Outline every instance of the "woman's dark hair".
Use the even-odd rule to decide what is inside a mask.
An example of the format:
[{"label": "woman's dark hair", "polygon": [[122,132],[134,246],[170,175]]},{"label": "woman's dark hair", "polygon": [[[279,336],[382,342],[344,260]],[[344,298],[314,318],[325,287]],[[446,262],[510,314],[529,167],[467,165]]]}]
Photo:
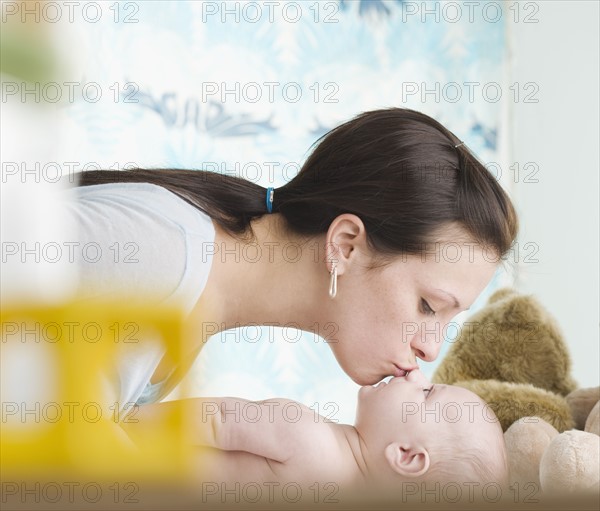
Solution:
[{"label": "woman's dark hair", "polygon": [[[369,244],[380,257],[423,253],[426,247],[436,242],[440,231],[451,223],[456,223],[476,242],[493,251],[498,258],[509,252],[517,234],[518,224],[516,212],[508,196],[492,174],[470,152],[459,139],[438,122],[422,113],[402,108],[388,108],[363,113],[333,129],[315,142],[316,146],[296,176],[284,186],[277,188],[274,195],[273,212],[282,215],[290,232],[307,237],[325,233],[334,219],[345,212],[357,215],[365,225]],[[78,186],[118,182],[146,182],[160,185],[178,195],[210,216],[229,233],[241,239],[252,237],[251,221],[267,213],[264,187],[244,179],[207,171],[171,169],[134,169],[120,172],[102,170],[84,172]]]}]

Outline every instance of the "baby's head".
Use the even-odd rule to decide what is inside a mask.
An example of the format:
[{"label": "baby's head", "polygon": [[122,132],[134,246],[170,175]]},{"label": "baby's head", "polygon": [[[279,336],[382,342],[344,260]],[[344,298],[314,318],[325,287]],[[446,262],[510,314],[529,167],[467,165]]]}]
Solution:
[{"label": "baby's head", "polygon": [[482,484],[495,482],[503,486],[507,478],[507,466],[503,432],[495,415],[486,403],[473,393],[460,387],[439,384],[433,385],[416,369],[404,377],[393,378],[387,384],[383,382],[376,386],[364,386],[359,391],[357,413],[355,426],[363,443],[362,447],[369,474],[380,482],[411,481],[418,482],[431,481],[463,483],[472,482]]}]

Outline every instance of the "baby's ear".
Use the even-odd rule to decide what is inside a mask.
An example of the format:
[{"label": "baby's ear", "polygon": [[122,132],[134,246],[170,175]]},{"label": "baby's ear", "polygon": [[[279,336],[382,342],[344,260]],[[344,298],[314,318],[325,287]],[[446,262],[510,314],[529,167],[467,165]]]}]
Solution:
[{"label": "baby's ear", "polygon": [[420,477],[428,471],[430,464],[430,459],[428,451],[423,447],[419,447],[400,442],[395,442],[388,445],[385,450],[385,457],[388,463],[393,470],[402,476],[412,478]]}]

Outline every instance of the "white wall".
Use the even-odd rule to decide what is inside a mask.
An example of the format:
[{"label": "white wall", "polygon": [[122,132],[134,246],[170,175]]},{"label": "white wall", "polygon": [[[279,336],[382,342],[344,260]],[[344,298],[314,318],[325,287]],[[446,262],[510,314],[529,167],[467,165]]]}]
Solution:
[{"label": "white wall", "polygon": [[523,98],[512,104],[511,127],[512,162],[519,162],[522,170],[525,162],[535,162],[539,167],[536,183],[528,183],[522,178],[530,173],[524,171],[512,190],[519,211],[522,229],[519,241],[520,255],[533,255],[533,249],[523,250],[526,243],[536,243],[540,251],[534,256],[538,263],[519,261],[516,285],[522,291],[535,294],[557,319],[569,344],[574,364],[573,375],[582,387],[599,385],[599,152],[599,3],[594,1],[537,2],[539,23],[509,23],[508,30],[513,54],[511,83],[519,82],[521,93],[532,91],[523,89],[526,82],[539,84],[538,103],[524,103]]}]

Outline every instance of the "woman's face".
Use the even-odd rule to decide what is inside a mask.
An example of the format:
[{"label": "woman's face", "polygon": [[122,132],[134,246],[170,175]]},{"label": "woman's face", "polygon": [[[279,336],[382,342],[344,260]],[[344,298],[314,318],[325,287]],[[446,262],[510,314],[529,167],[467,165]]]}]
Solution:
[{"label": "woman's face", "polygon": [[[340,246],[340,251],[335,257],[339,271],[337,297],[329,300],[323,311],[336,326],[336,332],[328,341],[342,369],[359,385],[371,385],[390,375],[403,376],[403,371],[418,367],[418,359],[431,362],[437,358],[449,323],[459,313],[469,308],[491,279],[498,265],[497,256],[483,247],[464,241],[441,241],[434,250],[423,256],[399,256],[392,263],[377,269],[367,270],[370,258],[358,235],[352,243],[348,237]],[[449,232],[443,239],[465,239]]]}]

